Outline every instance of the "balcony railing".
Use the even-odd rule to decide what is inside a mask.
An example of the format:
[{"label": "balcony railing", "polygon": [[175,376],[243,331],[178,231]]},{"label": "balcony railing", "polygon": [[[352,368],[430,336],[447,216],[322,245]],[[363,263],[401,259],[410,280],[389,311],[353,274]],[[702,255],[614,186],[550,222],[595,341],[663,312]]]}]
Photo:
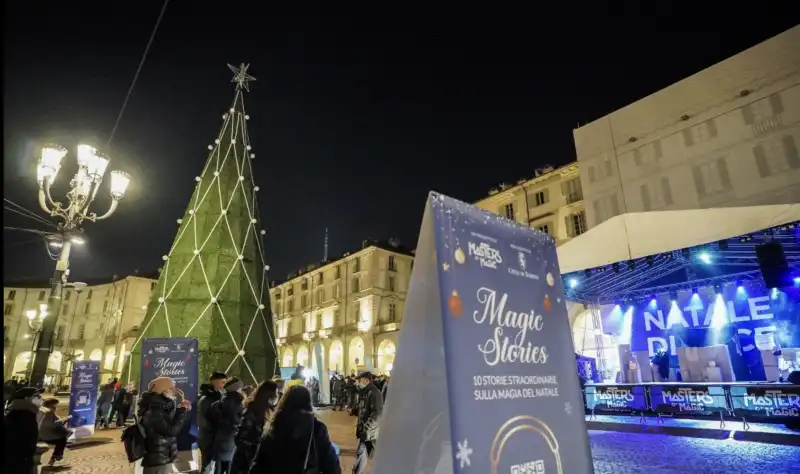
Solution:
[{"label": "balcony railing", "polygon": [[567,204],[571,204],[582,201],[583,200],[583,196],[582,192],[575,192],[573,193],[569,193],[565,195],[566,201]]}]

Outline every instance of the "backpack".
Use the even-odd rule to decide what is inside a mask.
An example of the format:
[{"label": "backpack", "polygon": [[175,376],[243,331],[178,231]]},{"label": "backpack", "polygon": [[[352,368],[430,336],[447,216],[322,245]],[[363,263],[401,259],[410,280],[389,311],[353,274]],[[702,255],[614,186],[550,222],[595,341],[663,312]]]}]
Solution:
[{"label": "backpack", "polygon": [[121,440],[123,443],[129,462],[131,463],[135,462],[144,457],[146,453],[145,438],[145,428],[138,422],[123,429]]}]

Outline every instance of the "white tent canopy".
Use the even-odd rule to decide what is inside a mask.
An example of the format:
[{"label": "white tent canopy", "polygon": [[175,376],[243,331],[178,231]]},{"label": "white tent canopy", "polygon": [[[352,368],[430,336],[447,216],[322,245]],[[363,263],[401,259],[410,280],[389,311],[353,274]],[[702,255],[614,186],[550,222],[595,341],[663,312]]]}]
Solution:
[{"label": "white tent canopy", "polygon": [[723,240],[800,220],[800,204],[739,207],[632,213],[616,216],[602,223],[583,234],[560,246],[557,250],[561,272],[566,273],[602,266]]}]

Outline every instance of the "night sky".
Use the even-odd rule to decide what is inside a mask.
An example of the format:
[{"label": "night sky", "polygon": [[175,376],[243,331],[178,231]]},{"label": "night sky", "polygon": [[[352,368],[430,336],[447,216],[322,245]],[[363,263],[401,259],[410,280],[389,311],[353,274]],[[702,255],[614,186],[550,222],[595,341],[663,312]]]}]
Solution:
[{"label": "night sky", "polygon": [[[331,255],[358,248],[362,240],[395,237],[414,248],[427,191],[433,189],[469,202],[482,198],[497,182],[514,182],[546,164],[561,165],[575,160],[572,130],[787,29],[796,23],[784,2],[763,2],[745,12],[734,6],[704,15],[687,6],[653,12],[618,7],[617,11],[495,11],[488,2],[471,12],[454,7],[440,15],[431,10],[317,8],[316,2],[302,2],[304,12],[279,11],[293,2],[197,2],[171,1],[110,148],[111,168],[129,171],[134,181],[117,214],[105,222],[86,224],[88,243],[74,253],[71,262],[73,280],[155,271],[169,247],[205,159],[234,93],[226,63],[251,62],[250,71],[257,79],[246,98],[263,222],[269,233],[265,241],[275,280],[322,257],[324,229],[329,227]],[[71,149],[64,162],[74,164],[74,145],[87,139],[102,146],[107,141],[163,2],[142,0],[135,2],[6,2],[4,56],[4,197],[37,212],[35,172],[36,147],[53,140]],[[49,278],[54,264],[36,236],[4,229],[4,279]],[[4,210],[4,226],[46,228]],[[95,207],[99,213],[108,207],[106,182]],[[73,171],[66,166],[58,176],[63,187]]]}]

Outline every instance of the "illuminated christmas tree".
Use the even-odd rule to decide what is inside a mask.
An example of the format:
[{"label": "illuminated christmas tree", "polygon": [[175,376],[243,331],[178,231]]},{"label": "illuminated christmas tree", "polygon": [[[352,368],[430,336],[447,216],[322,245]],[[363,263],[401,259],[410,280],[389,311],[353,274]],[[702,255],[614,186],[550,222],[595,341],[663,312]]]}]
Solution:
[{"label": "illuminated christmas tree", "polygon": [[247,73],[248,65],[242,64],[239,68],[229,65],[235,76],[236,90],[233,104],[223,116],[223,124],[216,140],[209,147],[210,153],[201,174],[195,178],[197,184],[170,250],[163,258],[164,264],[127,366],[131,381],[138,381],[141,341],[149,337],[197,337],[199,344],[199,375],[202,381],[212,371],[219,370],[238,376],[248,382],[258,383],[273,376],[278,370],[266,271],[270,269],[265,261],[256,195],[260,188],[253,183],[252,160],[254,156],[249,141],[243,95],[255,79]]}]

